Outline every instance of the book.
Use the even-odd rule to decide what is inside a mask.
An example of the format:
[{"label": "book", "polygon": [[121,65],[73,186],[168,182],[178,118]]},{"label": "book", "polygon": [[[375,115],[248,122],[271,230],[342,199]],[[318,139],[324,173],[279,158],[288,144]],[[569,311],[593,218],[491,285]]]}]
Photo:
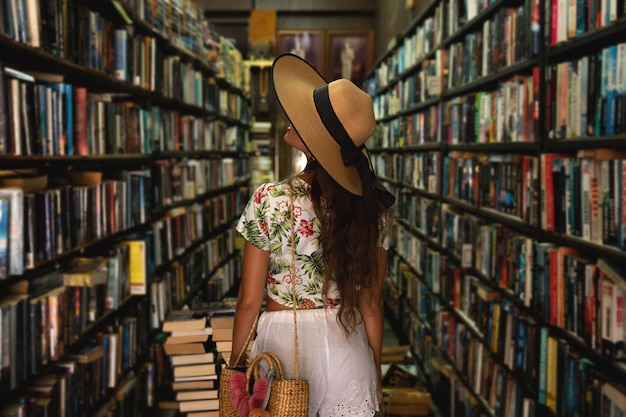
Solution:
[{"label": "book", "polygon": [[215,341],[216,350],[221,353],[231,352],[232,350],[232,340],[224,340],[220,341]]},{"label": "book", "polygon": [[218,389],[210,389],[208,390],[187,391],[177,392],[176,397],[177,401],[202,400],[207,399],[213,399],[218,398]]},{"label": "book", "polygon": [[165,345],[182,344],[194,343],[201,342],[205,342],[209,339],[209,334],[203,334],[196,335],[178,336],[168,336],[165,342]]},{"label": "book", "polygon": [[415,387],[419,379],[416,376],[402,368],[398,364],[392,363],[389,367],[382,379],[382,386],[385,387],[404,388]]},{"label": "book", "polygon": [[220,416],[219,411],[215,410],[213,411],[209,411],[191,412],[186,414],[186,417],[218,417]]},{"label": "book", "polygon": [[168,332],[183,331],[204,329],[206,327],[207,321],[205,316],[198,316],[191,312],[186,313],[188,314],[173,314],[168,317],[164,322],[162,326],[162,332]]},{"label": "book", "polygon": [[175,379],[182,377],[203,376],[216,374],[216,368],[215,363],[205,363],[203,364],[197,364],[177,366],[173,366],[173,375]]},{"label": "book", "polygon": [[73,134],[75,144],[74,151],[75,155],[89,155],[88,136],[89,125],[88,118],[88,110],[87,89],[83,87],[76,87],[73,91],[73,105],[74,111],[73,118],[75,122]]},{"label": "book", "polygon": [[63,280],[63,273],[59,270],[55,270],[32,278],[21,280],[11,285],[10,292],[13,294],[36,296],[60,287],[64,285]]},{"label": "book", "polygon": [[234,325],[234,316],[210,316],[209,318],[210,326],[214,329],[232,329]]},{"label": "book", "polygon": [[217,374],[209,374],[207,375],[186,376],[184,377],[177,377],[173,380],[176,382],[187,382],[194,381],[213,380],[217,380]]},{"label": "book", "polygon": [[98,345],[91,345],[84,348],[75,354],[68,355],[68,358],[75,360],[79,363],[85,364],[93,362],[103,357],[104,351],[102,347]]},{"label": "book", "polygon": [[[204,314],[216,323],[220,320],[213,320],[219,317],[224,317],[233,319],[236,307],[236,299],[225,298],[225,299],[218,301],[212,301],[200,303],[200,305],[194,307],[191,311],[198,315]],[[173,310],[170,315],[184,315],[189,314],[190,310],[189,309]],[[218,327],[218,325],[212,325],[212,327]]]},{"label": "book", "polygon": [[219,399],[204,399],[206,400],[187,401],[183,401],[179,402],[179,411],[186,413],[189,412],[198,411],[219,410]]},{"label": "book", "polygon": [[596,266],[605,274],[610,278],[612,282],[620,286],[624,290],[626,290],[626,269],[616,263],[604,258],[597,259]]},{"label": "book", "polygon": [[8,256],[8,273],[11,275],[20,275],[24,273],[23,234],[23,204],[24,194],[22,189],[18,188],[0,188],[0,198],[3,197],[9,199],[9,215]]},{"label": "book", "polygon": [[9,255],[8,251],[9,229],[9,225],[10,221],[9,216],[9,202],[8,198],[0,198],[0,279],[5,279],[8,275],[8,267]]},{"label": "book", "polygon": [[215,355],[212,351],[200,354],[180,355],[173,356],[169,359],[172,366],[187,365],[195,364],[214,363],[215,361]]},{"label": "book", "polygon": [[[0,62],[0,114],[6,114],[7,109],[6,96],[6,82],[4,74],[4,65]],[[7,154],[9,147],[7,131],[7,122],[5,117],[0,117],[0,154]],[[4,17],[1,16],[3,7],[0,5],[0,18]],[[0,22],[0,26],[4,23]]]},{"label": "book", "polygon": [[67,286],[78,286],[91,287],[93,286],[107,284],[108,274],[107,261],[101,257],[97,257],[93,258],[74,258],[71,265],[67,270],[63,272],[63,283]]},{"label": "book", "polygon": [[172,331],[170,334],[171,337],[193,336],[202,335],[211,335],[214,333],[212,327],[206,327],[202,329],[183,330],[179,331]]},{"label": "book", "polygon": [[414,416],[424,416],[429,415],[430,408],[432,404],[430,393],[413,390],[412,391],[394,390],[385,399],[385,411],[391,415]]},{"label": "book", "polygon": [[172,390],[176,391],[195,390],[203,390],[214,389],[218,386],[216,385],[217,379],[213,379],[209,380],[189,381],[176,381],[172,382]]},{"label": "book", "polygon": [[233,331],[231,327],[225,327],[221,328],[217,327],[219,328],[213,328],[212,330],[211,339],[214,341],[227,341],[232,340],[232,333]]},{"label": "book", "polygon": [[619,389],[614,385],[609,383],[604,383],[602,386],[602,394],[611,405],[611,407],[617,408],[620,412],[613,412],[609,415],[613,415],[617,416],[620,415],[622,416],[626,414],[626,394],[623,390]]},{"label": "book", "polygon": [[199,354],[206,353],[206,349],[204,343],[186,343],[182,344],[163,344],[163,348],[166,355],[178,355]]},{"label": "book", "polygon": [[36,170],[18,170],[4,171],[0,171],[0,187],[5,188],[20,188],[24,190],[24,194],[45,190],[48,185],[48,175],[44,174],[38,174]]},{"label": "book", "polygon": [[179,408],[179,402],[177,401],[159,401],[157,405],[157,407],[161,410],[178,410]]},{"label": "book", "polygon": [[132,240],[124,242],[129,247],[129,272],[130,294],[135,295],[147,295],[147,256],[146,241],[142,240]]}]

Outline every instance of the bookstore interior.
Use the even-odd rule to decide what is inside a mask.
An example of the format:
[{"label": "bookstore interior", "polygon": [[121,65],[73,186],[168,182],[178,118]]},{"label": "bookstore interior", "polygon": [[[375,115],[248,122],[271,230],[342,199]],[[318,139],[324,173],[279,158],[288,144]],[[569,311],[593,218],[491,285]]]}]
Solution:
[{"label": "bookstore interior", "polygon": [[626,3],[621,0],[361,0],[298,2],[275,0],[216,1],[212,0],[1,0],[0,17],[0,417],[41,417],[220,416],[219,376],[231,351],[233,318],[242,265],[242,240],[234,228],[252,192],[262,183],[279,180],[303,169],[306,157],[282,142],[288,123],[273,94],[271,75],[273,58],[286,51],[303,57],[329,81],[346,77],[372,96],[377,129],[366,144],[374,170],[396,199],[384,291],[386,323],[397,342],[383,347],[381,416],[496,417],[626,417],[626,58]]}]

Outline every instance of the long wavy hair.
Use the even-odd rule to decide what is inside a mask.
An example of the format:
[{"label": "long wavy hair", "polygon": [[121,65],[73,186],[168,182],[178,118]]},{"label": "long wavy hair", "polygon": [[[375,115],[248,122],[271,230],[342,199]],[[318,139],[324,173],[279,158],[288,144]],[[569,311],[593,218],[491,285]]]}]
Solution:
[{"label": "long wavy hair", "polygon": [[325,280],[322,290],[324,297],[328,292],[331,282],[335,281],[340,299],[338,310],[338,321],[347,335],[354,331],[358,323],[355,309],[359,307],[359,289],[373,287],[378,279],[378,250],[383,219],[387,210],[381,203],[377,201],[377,218],[375,223],[368,220],[364,207],[362,197],[356,196],[341,187],[315,160],[310,160],[302,174],[310,177],[312,203],[321,227],[321,236],[320,241],[325,268]]}]

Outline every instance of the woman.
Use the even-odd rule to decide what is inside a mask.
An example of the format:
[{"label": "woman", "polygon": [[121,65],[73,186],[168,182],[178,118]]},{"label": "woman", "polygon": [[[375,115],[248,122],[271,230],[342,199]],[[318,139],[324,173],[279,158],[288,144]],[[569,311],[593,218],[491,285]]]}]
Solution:
[{"label": "woman", "polygon": [[[294,54],[282,54],[273,63],[272,74],[275,91],[279,102],[290,122],[284,141],[305,153],[309,161],[303,172],[288,180],[261,185],[254,193],[236,228],[245,239],[242,276],[233,331],[233,352],[240,352],[267,293],[266,309],[259,319],[252,355],[271,350],[280,357],[287,377],[294,378],[293,307],[293,278],[296,284],[298,344],[300,378],[308,380],[310,388],[309,416],[373,416],[382,398],[380,379],[383,321],[382,287],[387,263],[387,210],[395,199],[378,181],[373,171],[364,143],[376,129],[371,98],[348,80],[342,79],[329,83],[307,62]],[[292,254],[292,215],[295,229],[295,274],[290,273]]]}]

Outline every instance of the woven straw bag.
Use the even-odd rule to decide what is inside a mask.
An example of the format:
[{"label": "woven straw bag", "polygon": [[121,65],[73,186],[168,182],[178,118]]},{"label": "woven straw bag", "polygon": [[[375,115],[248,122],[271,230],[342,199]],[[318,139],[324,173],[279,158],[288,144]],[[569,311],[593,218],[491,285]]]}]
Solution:
[{"label": "woven straw bag", "polygon": [[[230,384],[229,382],[231,375],[235,372],[242,372],[246,373],[249,364],[246,365],[238,367],[231,367],[227,365],[221,369],[219,380],[219,413],[220,417],[242,417],[237,409],[233,407],[230,400],[231,394]],[[237,357],[236,364],[240,363],[243,356],[247,350],[251,339],[255,332],[258,316],[257,316],[242,348]]]},{"label": "woven straw bag", "polygon": [[245,371],[246,367],[240,368],[233,368],[226,366],[221,370],[219,381],[219,417],[241,417],[239,411],[232,406],[230,400],[231,388],[230,390],[229,381],[230,377],[234,372],[241,371]]},{"label": "woven straw bag", "polygon": [[262,361],[268,362],[268,375],[274,371],[276,376],[271,380],[265,400],[261,408],[266,409],[272,417],[308,417],[309,395],[309,390],[308,381],[299,378],[289,379],[285,379],[283,368],[280,360],[273,352],[263,352],[255,357],[246,372],[247,386],[249,392],[251,388],[252,377],[256,380],[260,378],[259,371],[259,366]]},{"label": "woven straw bag", "polygon": [[[296,280],[292,278],[292,288],[294,328],[295,368],[295,379],[285,379],[282,365],[277,355],[271,352],[263,352],[256,356],[251,363],[242,367],[235,367],[225,366],[221,371],[219,381],[219,409],[220,417],[242,417],[237,409],[233,407],[230,401],[231,392],[230,385],[230,377],[236,372],[245,372],[248,392],[251,388],[251,378],[258,379],[259,375],[258,366],[263,359],[268,363],[269,370],[277,370],[277,377],[272,380],[262,407],[268,411],[272,417],[307,417],[309,404],[309,388],[308,381],[299,378],[299,356],[297,328],[297,313]],[[295,248],[296,244],[295,235],[295,223],[293,207],[293,191],[290,195],[291,229],[291,272],[295,277]],[[250,331],[235,363],[239,364],[245,353],[255,331],[258,320],[258,314]]]}]

